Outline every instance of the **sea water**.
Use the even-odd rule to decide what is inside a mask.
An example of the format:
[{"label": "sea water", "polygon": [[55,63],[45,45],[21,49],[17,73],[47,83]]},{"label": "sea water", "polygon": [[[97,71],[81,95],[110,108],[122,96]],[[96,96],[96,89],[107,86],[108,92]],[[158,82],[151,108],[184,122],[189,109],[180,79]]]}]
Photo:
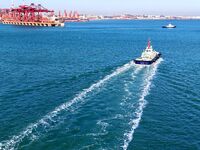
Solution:
[{"label": "sea water", "polygon": [[[168,24],[168,21],[148,21],[94,21],[82,23],[66,23],[65,28],[51,28],[29,27],[6,25],[0,25],[0,132],[0,150],[81,150],[95,149],[102,150],[127,150],[160,149],[164,150],[175,149],[200,149],[200,79],[200,21],[172,21],[178,27],[174,29],[161,29],[163,25]],[[133,63],[133,59],[139,56],[150,38],[154,49],[162,53],[162,58],[151,66],[138,66]]]}]

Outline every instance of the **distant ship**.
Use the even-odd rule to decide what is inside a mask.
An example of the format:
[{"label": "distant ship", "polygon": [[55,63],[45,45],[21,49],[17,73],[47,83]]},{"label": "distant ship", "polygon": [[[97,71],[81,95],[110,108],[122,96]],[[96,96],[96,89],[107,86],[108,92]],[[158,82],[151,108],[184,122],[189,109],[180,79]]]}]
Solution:
[{"label": "distant ship", "polygon": [[171,24],[171,23],[165,26],[162,26],[162,28],[176,28],[176,26]]},{"label": "distant ship", "polygon": [[150,65],[155,62],[161,57],[161,53],[160,52],[156,52],[151,45],[151,41],[149,39],[148,44],[146,48],[142,53],[141,57],[137,58],[134,60],[135,64]]}]

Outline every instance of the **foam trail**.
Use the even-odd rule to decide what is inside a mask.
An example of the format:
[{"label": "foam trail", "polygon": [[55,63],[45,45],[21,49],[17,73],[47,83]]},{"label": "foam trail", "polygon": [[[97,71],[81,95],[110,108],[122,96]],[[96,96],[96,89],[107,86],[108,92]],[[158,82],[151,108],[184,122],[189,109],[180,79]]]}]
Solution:
[{"label": "foam trail", "polygon": [[142,68],[143,70],[144,66],[140,66],[136,65],[136,67],[135,71],[131,74],[132,78],[132,80],[134,80],[136,76],[141,70]]},{"label": "foam trail", "polygon": [[125,138],[124,141],[124,145],[122,146],[123,150],[127,150],[128,147],[130,142],[132,141],[134,132],[135,132],[135,130],[139,125],[141,119],[142,117],[144,107],[145,108],[147,101],[146,102],[145,98],[149,93],[151,85],[151,82],[156,73],[158,67],[161,62],[162,61],[164,60],[160,59],[159,58],[158,62],[154,63],[152,67],[153,67],[149,76],[145,79],[144,84],[144,89],[142,91],[141,95],[139,99],[138,104],[139,105],[135,112],[135,118],[130,121],[129,124],[132,126],[130,131],[124,134]]},{"label": "foam trail", "polygon": [[[97,125],[102,126],[102,128],[99,134],[105,133],[106,134],[109,132],[106,130],[107,126],[108,126],[110,125],[106,122],[114,119],[117,119],[121,117],[122,115],[120,114],[115,115],[114,117],[110,117],[98,120]],[[138,73],[139,73],[142,68],[144,68],[144,66],[136,66],[135,64],[135,69],[132,73],[132,75],[131,73],[132,78],[130,82],[132,82],[135,78]],[[130,90],[126,89],[125,90],[128,94],[129,96],[129,91]],[[128,83],[125,83],[125,87],[127,85],[128,88]],[[127,97],[124,97],[125,100]],[[134,75],[134,79],[133,77]],[[121,105],[123,105],[122,103]]]},{"label": "foam trail", "polygon": [[25,138],[32,134],[37,128],[41,127],[45,127],[55,120],[52,119],[57,116],[62,111],[67,109],[73,105],[74,104],[83,101],[83,100],[87,95],[89,93],[98,88],[102,86],[108,81],[112,78],[126,71],[135,65],[133,61],[130,61],[130,62],[121,67],[117,68],[112,74],[106,76],[101,80],[96,83],[92,84],[89,88],[85,89],[74,97],[73,99],[55,108],[56,109],[46,115],[35,123],[31,124],[28,126],[21,132],[17,135],[14,135],[10,140],[4,141],[1,143],[0,144],[0,150],[13,150],[17,148],[18,146],[23,140]]},{"label": "foam trail", "polygon": [[126,95],[125,95],[122,101],[123,102],[119,104],[121,105],[124,105],[125,104],[127,99],[132,95],[131,91],[129,89],[129,84],[132,84],[134,79],[135,79],[137,74],[145,67],[140,65],[135,67],[137,68],[135,70],[131,75],[132,79],[131,77],[131,81],[127,82],[125,82],[124,87],[124,91],[128,94]]}]

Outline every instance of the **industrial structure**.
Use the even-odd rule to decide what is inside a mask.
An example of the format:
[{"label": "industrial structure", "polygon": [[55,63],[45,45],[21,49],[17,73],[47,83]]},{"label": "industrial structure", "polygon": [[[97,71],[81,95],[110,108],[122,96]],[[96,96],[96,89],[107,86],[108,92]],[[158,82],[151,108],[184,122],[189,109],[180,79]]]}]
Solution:
[{"label": "industrial structure", "polygon": [[64,22],[62,22],[59,18],[54,15],[54,11],[52,10],[47,9],[40,4],[36,5],[33,3],[30,4],[32,5],[21,5],[17,7],[12,6],[10,9],[1,9],[0,12],[0,17],[3,24],[23,25],[26,26],[48,26],[46,27],[55,26],[64,26]]},{"label": "industrial structure", "polygon": [[86,18],[84,18],[81,16],[80,15],[77,11],[72,12],[71,10],[68,14],[66,10],[65,9],[63,14],[61,11],[59,11],[58,16],[60,19],[61,17],[64,22],[79,22],[90,21]]}]

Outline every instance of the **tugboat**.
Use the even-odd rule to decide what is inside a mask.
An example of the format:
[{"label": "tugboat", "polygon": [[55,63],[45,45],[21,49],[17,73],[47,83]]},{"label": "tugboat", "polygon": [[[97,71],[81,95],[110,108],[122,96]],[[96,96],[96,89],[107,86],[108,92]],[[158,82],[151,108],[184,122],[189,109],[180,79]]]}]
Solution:
[{"label": "tugboat", "polygon": [[135,64],[150,65],[155,62],[161,57],[161,53],[160,52],[156,52],[151,45],[151,41],[149,39],[148,44],[146,48],[142,53],[141,57],[137,58],[134,60]]},{"label": "tugboat", "polygon": [[176,26],[171,24],[171,23],[165,26],[162,26],[162,28],[176,28]]}]

